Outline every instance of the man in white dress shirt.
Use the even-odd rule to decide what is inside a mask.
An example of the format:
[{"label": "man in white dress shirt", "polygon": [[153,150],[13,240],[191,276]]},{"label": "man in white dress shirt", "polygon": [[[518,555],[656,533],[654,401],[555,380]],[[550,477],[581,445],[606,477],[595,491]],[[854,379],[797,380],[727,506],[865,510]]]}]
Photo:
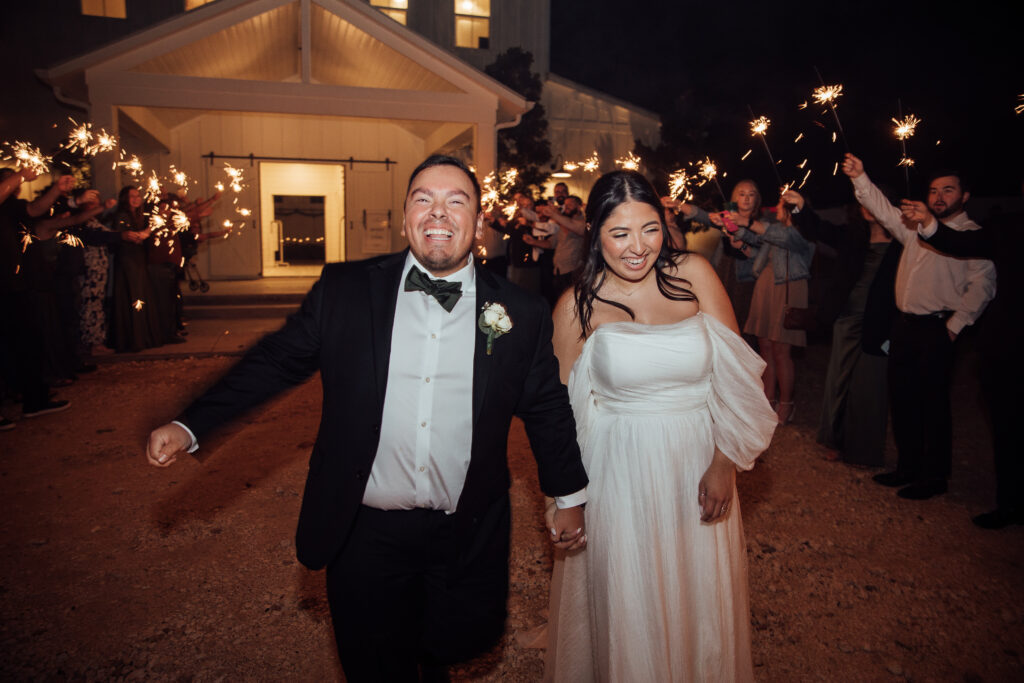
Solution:
[{"label": "man in white dress shirt", "polygon": [[[897,470],[877,475],[873,479],[884,486],[901,487],[898,496],[920,501],[946,492],[952,464],[951,412],[949,390],[953,345],[960,332],[978,319],[995,293],[995,269],[991,261],[980,259],[958,259],[945,256],[917,238],[917,225],[905,226],[903,215],[869,179],[859,158],[847,153],[842,169],[851,178],[857,200],[904,246],[895,281],[895,302],[900,312],[893,326],[889,355],[889,380],[894,434],[898,451]],[[946,171],[934,174],[930,182],[927,206],[934,215],[955,230],[977,230],[980,226],[969,219],[963,207],[969,196],[958,173]]]},{"label": "man in white dress shirt", "polygon": [[[204,434],[320,369],[324,391],[322,421],[312,455],[296,536],[297,556],[309,569],[327,568],[327,589],[341,662],[349,682],[446,680],[445,666],[485,651],[503,633],[508,582],[509,520],[507,442],[512,415],[523,418],[537,463],[542,488],[558,505],[550,537],[557,548],[584,548],[583,509],[586,482],[565,387],[560,382],[551,344],[551,320],[544,302],[475,265],[470,251],[483,226],[478,181],[462,162],[450,157],[428,157],[410,176],[402,231],[411,246],[404,252],[360,262],[328,264],[298,311],[279,331],[263,339],[223,379],[173,422],[152,432],[146,453],[152,465],[169,466],[181,450],[194,451]],[[501,303],[503,314],[484,318],[482,308]]]}]

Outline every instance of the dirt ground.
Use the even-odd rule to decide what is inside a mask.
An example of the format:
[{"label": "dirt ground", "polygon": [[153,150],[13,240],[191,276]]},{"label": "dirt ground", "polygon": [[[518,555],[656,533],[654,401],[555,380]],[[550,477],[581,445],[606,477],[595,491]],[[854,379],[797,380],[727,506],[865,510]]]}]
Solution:
[{"label": "dirt ground", "polygon": [[[171,417],[233,361],[231,357],[106,364],[62,393],[74,406],[64,413],[19,422],[15,430],[0,434],[0,544],[0,680],[313,681],[340,679],[321,574],[305,570],[294,558],[293,533],[308,456],[319,418],[319,384],[312,380],[204,445],[202,462],[188,457],[168,471],[147,466],[141,452],[147,430]],[[961,363],[954,389],[956,454],[950,494],[924,502],[905,501],[870,481],[871,473],[824,461],[814,435],[826,347],[811,347],[801,359],[797,423],[781,429],[756,469],[739,477],[739,488],[749,553],[755,673],[762,681],[1024,681],[1024,526],[991,533],[973,528],[969,517],[990,507],[993,492],[988,438],[968,362]],[[521,425],[511,435],[514,517],[510,612],[505,639],[491,653],[452,671],[456,680],[536,681],[542,674],[542,651],[520,646],[516,637],[543,623],[551,556],[545,541],[535,474]]]}]

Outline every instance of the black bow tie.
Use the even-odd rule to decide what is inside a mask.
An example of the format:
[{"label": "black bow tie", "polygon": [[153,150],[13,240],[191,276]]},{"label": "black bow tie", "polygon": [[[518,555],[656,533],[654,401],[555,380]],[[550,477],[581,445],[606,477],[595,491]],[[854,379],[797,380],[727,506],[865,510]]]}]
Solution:
[{"label": "black bow tie", "polygon": [[450,313],[462,295],[462,285],[458,282],[451,282],[441,279],[435,280],[430,278],[414,265],[409,272],[404,287],[404,291],[422,291],[434,297],[445,310]]}]

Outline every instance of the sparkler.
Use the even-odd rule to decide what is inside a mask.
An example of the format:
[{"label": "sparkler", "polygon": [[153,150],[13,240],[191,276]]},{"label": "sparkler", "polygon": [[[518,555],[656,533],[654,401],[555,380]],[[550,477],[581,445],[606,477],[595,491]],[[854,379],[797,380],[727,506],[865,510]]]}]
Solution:
[{"label": "sparkler", "polygon": [[581,162],[580,165],[585,172],[592,173],[599,171],[600,162],[596,151],[594,151],[591,156]]},{"label": "sparkler", "polygon": [[80,152],[87,157],[91,157],[101,152],[110,152],[117,148],[118,141],[115,135],[107,133],[104,129],[100,129],[98,133],[93,133],[92,124],[88,122],[80,124],[73,119],[69,119],[73,126],[68,138],[61,146],[71,152]]},{"label": "sparkler", "polygon": [[52,158],[43,154],[39,148],[33,146],[27,142],[21,141],[7,142],[3,144],[10,149],[9,155],[3,156],[4,160],[12,159],[16,161],[19,168],[28,168],[37,175],[42,175],[49,172],[49,168],[48,164],[52,161]]},{"label": "sparkler", "polygon": [[115,168],[119,166],[125,168],[133,178],[139,178],[144,172],[141,160],[136,156],[134,155],[126,161],[123,160],[126,155],[122,149],[121,155],[122,161],[117,162],[114,166]]},{"label": "sparkler", "polygon": [[690,185],[693,179],[683,168],[675,171],[670,175],[668,188],[669,196],[673,199],[678,199],[682,198],[683,202],[691,200],[693,196],[690,190]]},{"label": "sparkler", "polygon": [[186,174],[178,169],[173,165],[170,165],[169,172],[170,176],[173,180],[174,184],[181,188],[187,189],[189,184],[189,180]]},{"label": "sparkler", "polygon": [[630,170],[635,171],[639,170],[641,159],[631,151],[628,152],[626,157],[620,158],[615,160],[615,164],[619,166],[624,170]]},{"label": "sparkler", "polygon": [[[771,163],[772,168],[779,186],[783,185],[777,166],[766,139],[765,134],[770,124],[770,120],[763,116],[753,118],[749,125],[753,135],[759,137],[765,149],[767,155]],[[754,116],[752,108],[748,107],[752,117]],[[745,160],[747,155],[743,155]]]},{"label": "sparkler", "polygon": [[58,243],[73,247],[83,247],[84,245],[81,239],[71,233],[65,232],[61,232],[57,234]]},{"label": "sparkler", "polygon": [[850,153],[850,148],[836,110],[836,101],[842,94],[843,86],[840,84],[826,85],[819,70],[815,66],[815,72],[819,79],[821,86],[813,91],[813,96],[817,104],[827,104],[833,116],[840,137],[842,137],[844,146],[846,152]]},{"label": "sparkler", "polygon": [[159,178],[154,170],[147,180],[147,183],[145,193],[145,199],[149,202],[153,203],[159,200],[161,187]]},{"label": "sparkler", "polygon": [[703,179],[703,183],[709,182],[713,182],[719,194],[722,198],[723,202],[728,202],[717,177],[718,173],[717,165],[706,156],[704,160],[700,163],[699,175]]},{"label": "sparkler", "polygon": [[30,244],[34,241],[34,237],[30,231],[26,230],[21,233],[21,237],[22,251],[24,253],[27,249]]},{"label": "sparkler", "polygon": [[898,114],[899,118],[892,118],[891,121],[895,124],[894,133],[897,138],[900,142],[901,150],[901,159],[898,163],[898,166],[902,166],[904,170],[905,183],[907,195],[910,196],[910,189],[909,170],[914,164],[914,160],[907,155],[907,140],[915,134],[917,125],[922,121],[911,113],[904,117],[902,107],[902,101],[898,98]]},{"label": "sparkler", "polygon": [[1019,115],[1024,112],[1024,93],[1018,95],[1018,100],[1022,102],[1022,103],[1015,106],[1014,110],[1015,114]]},{"label": "sparkler", "polygon": [[188,216],[184,212],[179,209],[175,209],[171,211],[172,223],[176,232],[181,232],[189,229],[190,223]]}]

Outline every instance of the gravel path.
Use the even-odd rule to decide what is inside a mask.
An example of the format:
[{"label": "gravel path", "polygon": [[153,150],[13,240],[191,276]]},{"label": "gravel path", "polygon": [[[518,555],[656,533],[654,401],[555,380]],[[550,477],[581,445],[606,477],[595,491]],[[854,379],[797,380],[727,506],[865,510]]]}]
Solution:
[{"label": "gravel path", "polygon": [[[61,394],[75,403],[66,413],[20,422],[15,430],[0,434],[2,555],[0,577],[0,680],[311,681],[340,679],[320,573],[306,571],[294,560],[293,532],[306,465],[319,416],[319,384],[314,379],[205,444],[203,462],[189,458],[167,471],[146,466],[140,448],[150,427],[169,418],[233,361],[223,358],[108,364]],[[992,490],[987,435],[978,411],[969,358],[958,373],[955,470],[950,494],[925,502],[904,501],[870,481],[871,474],[822,460],[812,427],[826,349],[813,346],[802,359],[798,423],[783,428],[755,470],[740,476],[740,495],[748,544],[756,674],[763,681],[1024,681],[1024,526],[993,533],[974,529],[968,517],[988,506]],[[517,423],[511,437],[514,522],[510,615],[506,637],[494,651],[455,670],[455,680],[535,681],[542,675],[542,651],[521,646],[517,637],[544,622],[551,557],[545,542],[535,474],[521,427]]]}]

